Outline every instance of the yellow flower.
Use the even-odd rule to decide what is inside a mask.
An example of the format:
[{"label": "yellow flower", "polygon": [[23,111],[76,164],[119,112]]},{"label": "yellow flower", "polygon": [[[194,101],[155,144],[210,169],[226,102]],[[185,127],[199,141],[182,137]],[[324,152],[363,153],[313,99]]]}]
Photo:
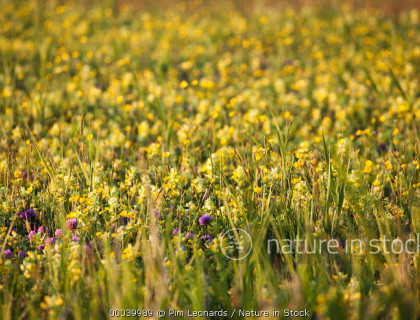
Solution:
[{"label": "yellow flower", "polygon": [[68,219],[76,218],[78,215],[78,213],[76,212],[72,212],[66,215],[67,220]]},{"label": "yellow flower", "polygon": [[127,212],[127,210],[123,210],[120,214],[121,217],[130,218],[133,216],[133,213],[130,211]]},{"label": "yellow flower", "polygon": [[370,160],[366,160],[365,165],[364,172],[368,174],[369,173],[372,171],[373,162]]},{"label": "yellow flower", "polygon": [[181,80],[180,87],[182,89],[189,87],[188,86],[188,85],[187,81],[183,80],[182,82]]},{"label": "yellow flower", "polygon": [[19,170],[15,170],[14,173],[14,177],[16,178],[20,178],[21,176],[21,172]]},{"label": "yellow flower", "polygon": [[301,158],[300,160],[294,163],[294,167],[297,168],[302,168],[304,164],[304,162]]}]

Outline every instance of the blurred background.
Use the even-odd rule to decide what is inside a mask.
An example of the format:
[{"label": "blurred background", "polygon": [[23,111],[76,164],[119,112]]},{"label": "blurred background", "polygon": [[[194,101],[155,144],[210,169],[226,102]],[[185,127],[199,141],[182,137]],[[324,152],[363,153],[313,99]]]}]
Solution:
[{"label": "blurred background", "polygon": [[[362,9],[379,9],[388,15],[397,15],[402,11],[412,8],[420,8],[420,0],[233,0],[228,2],[233,3],[236,8],[244,12],[249,12],[255,10],[256,7],[266,7],[279,8],[290,7],[299,8],[305,6],[316,6],[328,10],[334,10],[345,4],[355,10]],[[170,0],[115,0],[115,6],[119,7],[123,5],[128,5],[138,9],[157,9],[162,6],[166,7],[178,4],[180,1]],[[187,1],[187,8],[189,3],[193,7],[198,4],[205,5],[222,5],[227,1],[221,0],[215,0],[211,1]]]}]

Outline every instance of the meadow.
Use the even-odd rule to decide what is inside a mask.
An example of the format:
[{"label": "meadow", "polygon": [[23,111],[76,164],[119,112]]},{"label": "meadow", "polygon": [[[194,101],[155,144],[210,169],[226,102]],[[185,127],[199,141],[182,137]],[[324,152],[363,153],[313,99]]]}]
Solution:
[{"label": "meadow", "polygon": [[[416,240],[420,231],[420,121],[420,11],[410,8],[392,16],[374,9],[359,9],[344,1],[328,8],[315,6],[270,8],[259,5],[244,11],[234,2],[179,1],[166,6],[136,7],[131,2],[0,0],[0,319],[96,319],[119,318],[109,310],[132,310],[136,318],[156,319],[158,310],[166,311],[165,318],[225,319],[275,319],[274,310],[308,310],[310,319],[420,319],[420,242],[409,249],[395,252],[388,241],[376,253],[364,246],[372,239]],[[336,251],[299,254],[297,245],[289,252],[276,252],[268,241],[275,240],[283,247],[284,239],[298,238],[309,241],[337,241]],[[227,243],[226,232],[236,227],[248,232],[253,247],[245,258],[234,260],[239,249]],[[359,245],[348,252],[344,245],[353,239],[360,239]],[[169,310],[185,311],[181,314],[169,314]]]}]

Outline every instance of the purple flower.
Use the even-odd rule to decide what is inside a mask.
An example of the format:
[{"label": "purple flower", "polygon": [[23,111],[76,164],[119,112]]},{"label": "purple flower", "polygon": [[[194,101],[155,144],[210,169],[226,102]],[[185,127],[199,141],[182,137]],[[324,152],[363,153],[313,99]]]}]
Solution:
[{"label": "purple flower", "polygon": [[121,217],[120,220],[122,225],[125,225],[129,222],[130,218],[128,217]]},{"label": "purple flower", "polygon": [[27,256],[27,253],[26,252],[21,250],[20,252],[19,250],[18,257],[21,261],[22,260]]},{"label": "purple flower", "polygon": [[85,245],[84,248],[87,255],[90,256],[92,252],[92,247],[89,245]]},{"label": "purple flower", "polygon": [[80,241],[80,237],[76,235],[75,234],[72,238],[73,241],[75,242],[79,242]]},{"label": "purple flower", "polygon": [[23,173],[23,175],[26,181],[29,179],[29,180],[33,180],[34,178],[34,177],[31,173],[30,175],[26,169]]},{"label": "purple flower", "polygon": [[29,236],[28,234],[28,239],[31,241],[36,233],[36,231],[30,231]]},{"label": "purple flower", "polygon": [[[183,245],[180,249],[183,251],[186,251],[185,245],[184,247]],[[178,251],[178,249],[175,249],[175,253],[179,252]]]},{"label": "purple flower", "polygon": [[194,236],[191,232],[187,232],[185,236],[186,239],[193,239],[194,237]]},{"label": "purple flower", "polygon": [[10,249],[6,249],[4,252],[4,255],[6,259],[11,259],[13,255]]},{"label": "purple flower", "polygon": [[55,235],[57,238],[61,238],[63,236],[63,232],[62,229],[58,229],[55,231]]},{"label": "purple flower", "polygon": [[200,238],[204,241],[202,242],[208,241],[210,244],[212,241],[212,237],[209,235],[205,235]]},{"label": "purple flower", "polygon": [[101,242],[95,242],[91,241],[89,244],[91,247],[92,248],[99,250],[101,250]]},{"label": "purple flower", "polygon": [[36,213],[35,215],[35,210],[30,208],[22,212],[19,212],[19,215],[20,219],[31,220],[33,220],[37,218]]},{"label": "purple flower", "polygon": [[39,252],[43,251],[45,247],[43,245],[39,245],[37,249]]},{"label": "purple flower", "polygon": [[177,234],[179,231],[179,229],[177,228],[175,229],[173,229],[172,234],[173,235]]},{"label": "purple flower", "polygon": [[29,220],[30,218],[26,212],[19,212],[19,215],[20,219],[25,220]]},{"label": "purple flower", "polygon": [[85,251],[88,256],[92,256],[91,255],[94,249],[101,250],[101,243],[99,242],[90,241],[89,243],[84,246]]},{"label": "purple flower", "polygon": [[199,218],[199,222],[201,226],[203,226],[209,224],[211,221],[211,216],[209,214],[205,214]]},{"label": "purple flower", "polygon": [[44,234],[48,234],[48,228],[42,226],[38,228],[38,233]]},{"label": "purple flower", "polygon": [[67,220],[67,225],[68,229],[72,231],[76,230],[78,223],[78,222],[76,218],[72,218]]},{"label": "purple flower", "polygon": [[53,246],[55,244],[56,240],[55,238],[49,237],[51,238],[47,238],[45,241],[45,245],[49,245]]}]

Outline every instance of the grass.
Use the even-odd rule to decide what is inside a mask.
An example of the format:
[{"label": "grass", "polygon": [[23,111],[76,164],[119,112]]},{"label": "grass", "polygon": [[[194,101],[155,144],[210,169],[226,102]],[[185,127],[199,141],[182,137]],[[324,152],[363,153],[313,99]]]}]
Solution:
[{"label": "grass", "polygon": [[[371,239],[416,239],[420,231],[419,131],[420,13],[413,9],[391,18],[378,11],[356,8],[344,2],[330,10],[311,8],[272,10],[260,5],[245,13],[230,2],[205,5],[199,1],[183,2],[158,8],[136,9],[128,3],[93,3],[20,1],[0,1],[0,293],[0,319],[109,319],[111,309],[153,310],[153,319],[159,309],[223,311],[237,319],[243,318],[238,310],[270,311],[288,309],[309,310],[311,319],[419,319],[420,274],[419,253],[389,253],[391,242],[374,253],[366,247]],[[274,251],[269,240],[277,240],[282,247],[297,237],[309,241],[338,241],[337,253],[319,252],[304,254]],[[252,251],[244,260],[229,260],[224,254],[233,254],[222,235],[231,228],[246,229],[252,240]],[[344,244],[359,238],[363,246],[347,251]],[[210,223],[200,223],[200,216],[210,215]]]}]

